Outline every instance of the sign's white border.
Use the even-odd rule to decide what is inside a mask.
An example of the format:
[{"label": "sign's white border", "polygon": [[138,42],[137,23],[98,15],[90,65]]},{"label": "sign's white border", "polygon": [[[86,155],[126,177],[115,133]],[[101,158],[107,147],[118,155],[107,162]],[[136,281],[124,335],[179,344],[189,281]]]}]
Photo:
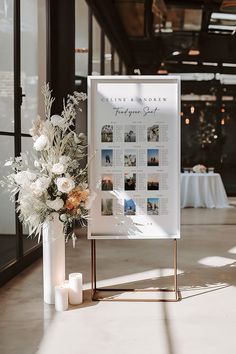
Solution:
[{"label": "sign's white border", "polygon": [[112,84],[120,82],[125,83],[160,83],[177,84],[178,88],[178,95],[177,99],[178,103],[178,119],[173,123],[177,125],[178,137],[177,141],[173,142],[176,146],[177,156],[178,161],[177,164],[177,169],[175,173],[178,188],[176,202],[176,213],[178,222],[178,226],[176,230],[176,233],[167,235],[159,235],[153,236],[145,235],[145,237],[138,235],[114,235],[108,232],[108,233],[102,235],[95,232],[91,232],[92,225],[96,225],[97,221],[89,217],[88,224],[88,239],[173,239],[180,238],[180,106],[180,76],[88,76],[88,162],[89,160],[88,169],[88,174],[89,188],[91,188],[92,173],[96,172],[91,170],[91,161],[94,157],[95,147],[94,131],[93,130],[94,122],[93,122],[96,117],[94,110],[94,103],[96,100],[96,95],[97,91],[96,88],[99,83],[112,83]]}]

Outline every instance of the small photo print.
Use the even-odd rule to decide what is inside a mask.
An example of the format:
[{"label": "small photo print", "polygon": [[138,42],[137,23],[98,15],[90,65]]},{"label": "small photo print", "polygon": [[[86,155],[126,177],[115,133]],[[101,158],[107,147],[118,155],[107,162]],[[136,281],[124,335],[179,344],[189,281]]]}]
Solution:
[{"label": "small photo print", "polygon": [[101,150],[102,166],[104,167],[113,166],[113,150],[111,149],[103,149]]},{"label": "small photo print", "polygon": [[150,166],[159,166],[159,149],[148,149],[147,152],[147,165]]},{"label": "small photo print", "polygon": [[147,214],[150,215],[159,215],[159,198],[147,198]]},{"label": "small photo print", "polygon": [[134,125],[127,125],[126,127],[125,125],[124,134],[124,142],[136,142],[136,126]]},{"label": "small photo print", "polygon": [[159,190],[159,184],[158,175],[156,174],[148,174],[147,179],[147,190]]},{"label": "small photo print", "polygon": [[136,166],[136,150],[125,150],[124,155],[124,166],[127,167],[131,167]]},{"label": "small photo print", "polygon": [[135,203],[133,199],[128,199],[130,200],[125,199],[124,202],[124,214],[127,215],[135,215],[136,213],[136,207]]},{"label": "small photo print", "polygon": [[136,173],[125,173],[124,178],[124,182],[125,188],[123,189],[128,190],[135,190],[136,188]]},{"label": "small photo print", "polygon": [[150,142],[159,142],[159,125],[154,125],[152,126],[147,128],[147,141]]},{"label": "small photo print", "polygon": [[101,215],[104,216],[109,216],[113,215],[113,199],[101,199]]},{"label": "small photo print", "polygon": [[112,191],[113,189],[113,185],[112,174],[103,174],[102,176],[101,187],[102,191]]},{"label": "small photo print", "polygon": [[105,143],[113,142],[113,125],[104,125],[103,127],[102,125],[101,134],[101,142],[107,142]]}]

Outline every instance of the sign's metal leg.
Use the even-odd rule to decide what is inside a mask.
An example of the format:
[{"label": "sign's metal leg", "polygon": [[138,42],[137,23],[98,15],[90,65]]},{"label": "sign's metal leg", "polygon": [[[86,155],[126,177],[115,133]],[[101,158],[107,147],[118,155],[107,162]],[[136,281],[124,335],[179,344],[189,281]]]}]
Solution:
[{"label": "sign's metal leg", "polygon": [[91,297],[93,301],[95,298],[97,288],[96,281],[96,245],[95,240],[91,240]]},{"label": "sign's metal leg", "polygon": [[178,292],[177,275],[177,239],[174,239],[174,245],[173,252],[174,250],[173,258],[174,262],[173,266],[174,270],[174,284],[175,298],[177,302],[179,298],[178,297]]},{"label": "sign's metal leg", "polygon": [[96,293],[97,285],[97,278],[96,263],[96,240],[92,240],[94,241],[94,287]]},{"label": "sign's metal leg", "polygon": [[94,293],[94,264],[93,249],[93,240],[91,240],[91,297],[93,301]]},{"label": "sign's metal leg", "polygon": [[[182,297],[179,295],[177,279],[177,239],[173,239],[173,267],[174,289],[157,289],[153,290],[143,289],[125,289],[127,288],[122,289],[114,288],[116,289],[106,288],[97,288],[96,263],[96,240],[92,239],[91,242],[91,294],[92,300],[101,301],[143,301],[179,301]],[[139,300],[135,299],[117,299],[113,297],[99,297],[98,293],[102,291],[105,292],[109,292],[113,291],[115,292],[119,291],[124,292],[145,292],[156,291],[171,292],[175,294],[175,298],[171,300],[165,299],[156,300],[148,299]]]}]

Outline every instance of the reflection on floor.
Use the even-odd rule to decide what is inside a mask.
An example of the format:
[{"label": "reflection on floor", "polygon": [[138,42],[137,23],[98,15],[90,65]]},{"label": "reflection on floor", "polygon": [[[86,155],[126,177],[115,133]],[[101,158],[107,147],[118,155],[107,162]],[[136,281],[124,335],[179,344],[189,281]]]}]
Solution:
[{"label": "reflection on floor", "polygon": [[[0,307],[1,327],[0,354],[63,354],[67,353],[92,354],[134,354],[195,354],[204,353],[211,354],[234,353],[235,347],[236,309],[235,305],[236,291],[236,207],[229,209],[182,209],[182,237],[178,244],[178,254],[179,286],[183,300],[177,303],[151,302],[91,302],[88,290],[84,292],[85,302],[80,306],[71,307],[66,313],[55,313],[53,306],[42,304],[42,268],[41,261],[37,262],[3,287],[0,292],[1,300]],[[171,241],[116,240],[112,241],[98,241],[98,279],[103,286],[108,284],[145,287],[160,286],[168,286],[172,284],[170,273],[172,259]],[[82,235],[75,249],[67,244],[67,273],[78,271],[83,272],[85,288],[90,289],[90,243]]]}]

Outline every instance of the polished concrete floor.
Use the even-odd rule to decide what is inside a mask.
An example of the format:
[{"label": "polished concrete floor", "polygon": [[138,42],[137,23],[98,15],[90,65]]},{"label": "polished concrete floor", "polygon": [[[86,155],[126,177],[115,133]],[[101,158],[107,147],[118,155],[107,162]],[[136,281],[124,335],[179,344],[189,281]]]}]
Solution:
[{"label": "polished concrete floor", "polygon": [[[84,291],[85,302],[81,305],[72,307],[66,312],[58,313],[54,311],[54,307],[43,303],[42,298],[42,261],[37,262],[3,287],[0,291],[0,354],[7,354],[121,354],[211,354],[234,353],[236,349],[235,339],[236,319],[236,206],[229,209],[182,209],[182,237],[178,244],[178,279],[182,300],[176,303],[170,302],[121,301],[117,302],[91,302],[89,290]],[[172,258],[172,241],[138,241],[115,240],[111,241],[98,241],[98,277],[99,285],[128,286],[146,288],[171,286],[173,280],[171,276]],[[67,273],[79,271],[83,273],[85,290],[90,288],[90,244],[82,234],[75,249],[67,244]]]}]

